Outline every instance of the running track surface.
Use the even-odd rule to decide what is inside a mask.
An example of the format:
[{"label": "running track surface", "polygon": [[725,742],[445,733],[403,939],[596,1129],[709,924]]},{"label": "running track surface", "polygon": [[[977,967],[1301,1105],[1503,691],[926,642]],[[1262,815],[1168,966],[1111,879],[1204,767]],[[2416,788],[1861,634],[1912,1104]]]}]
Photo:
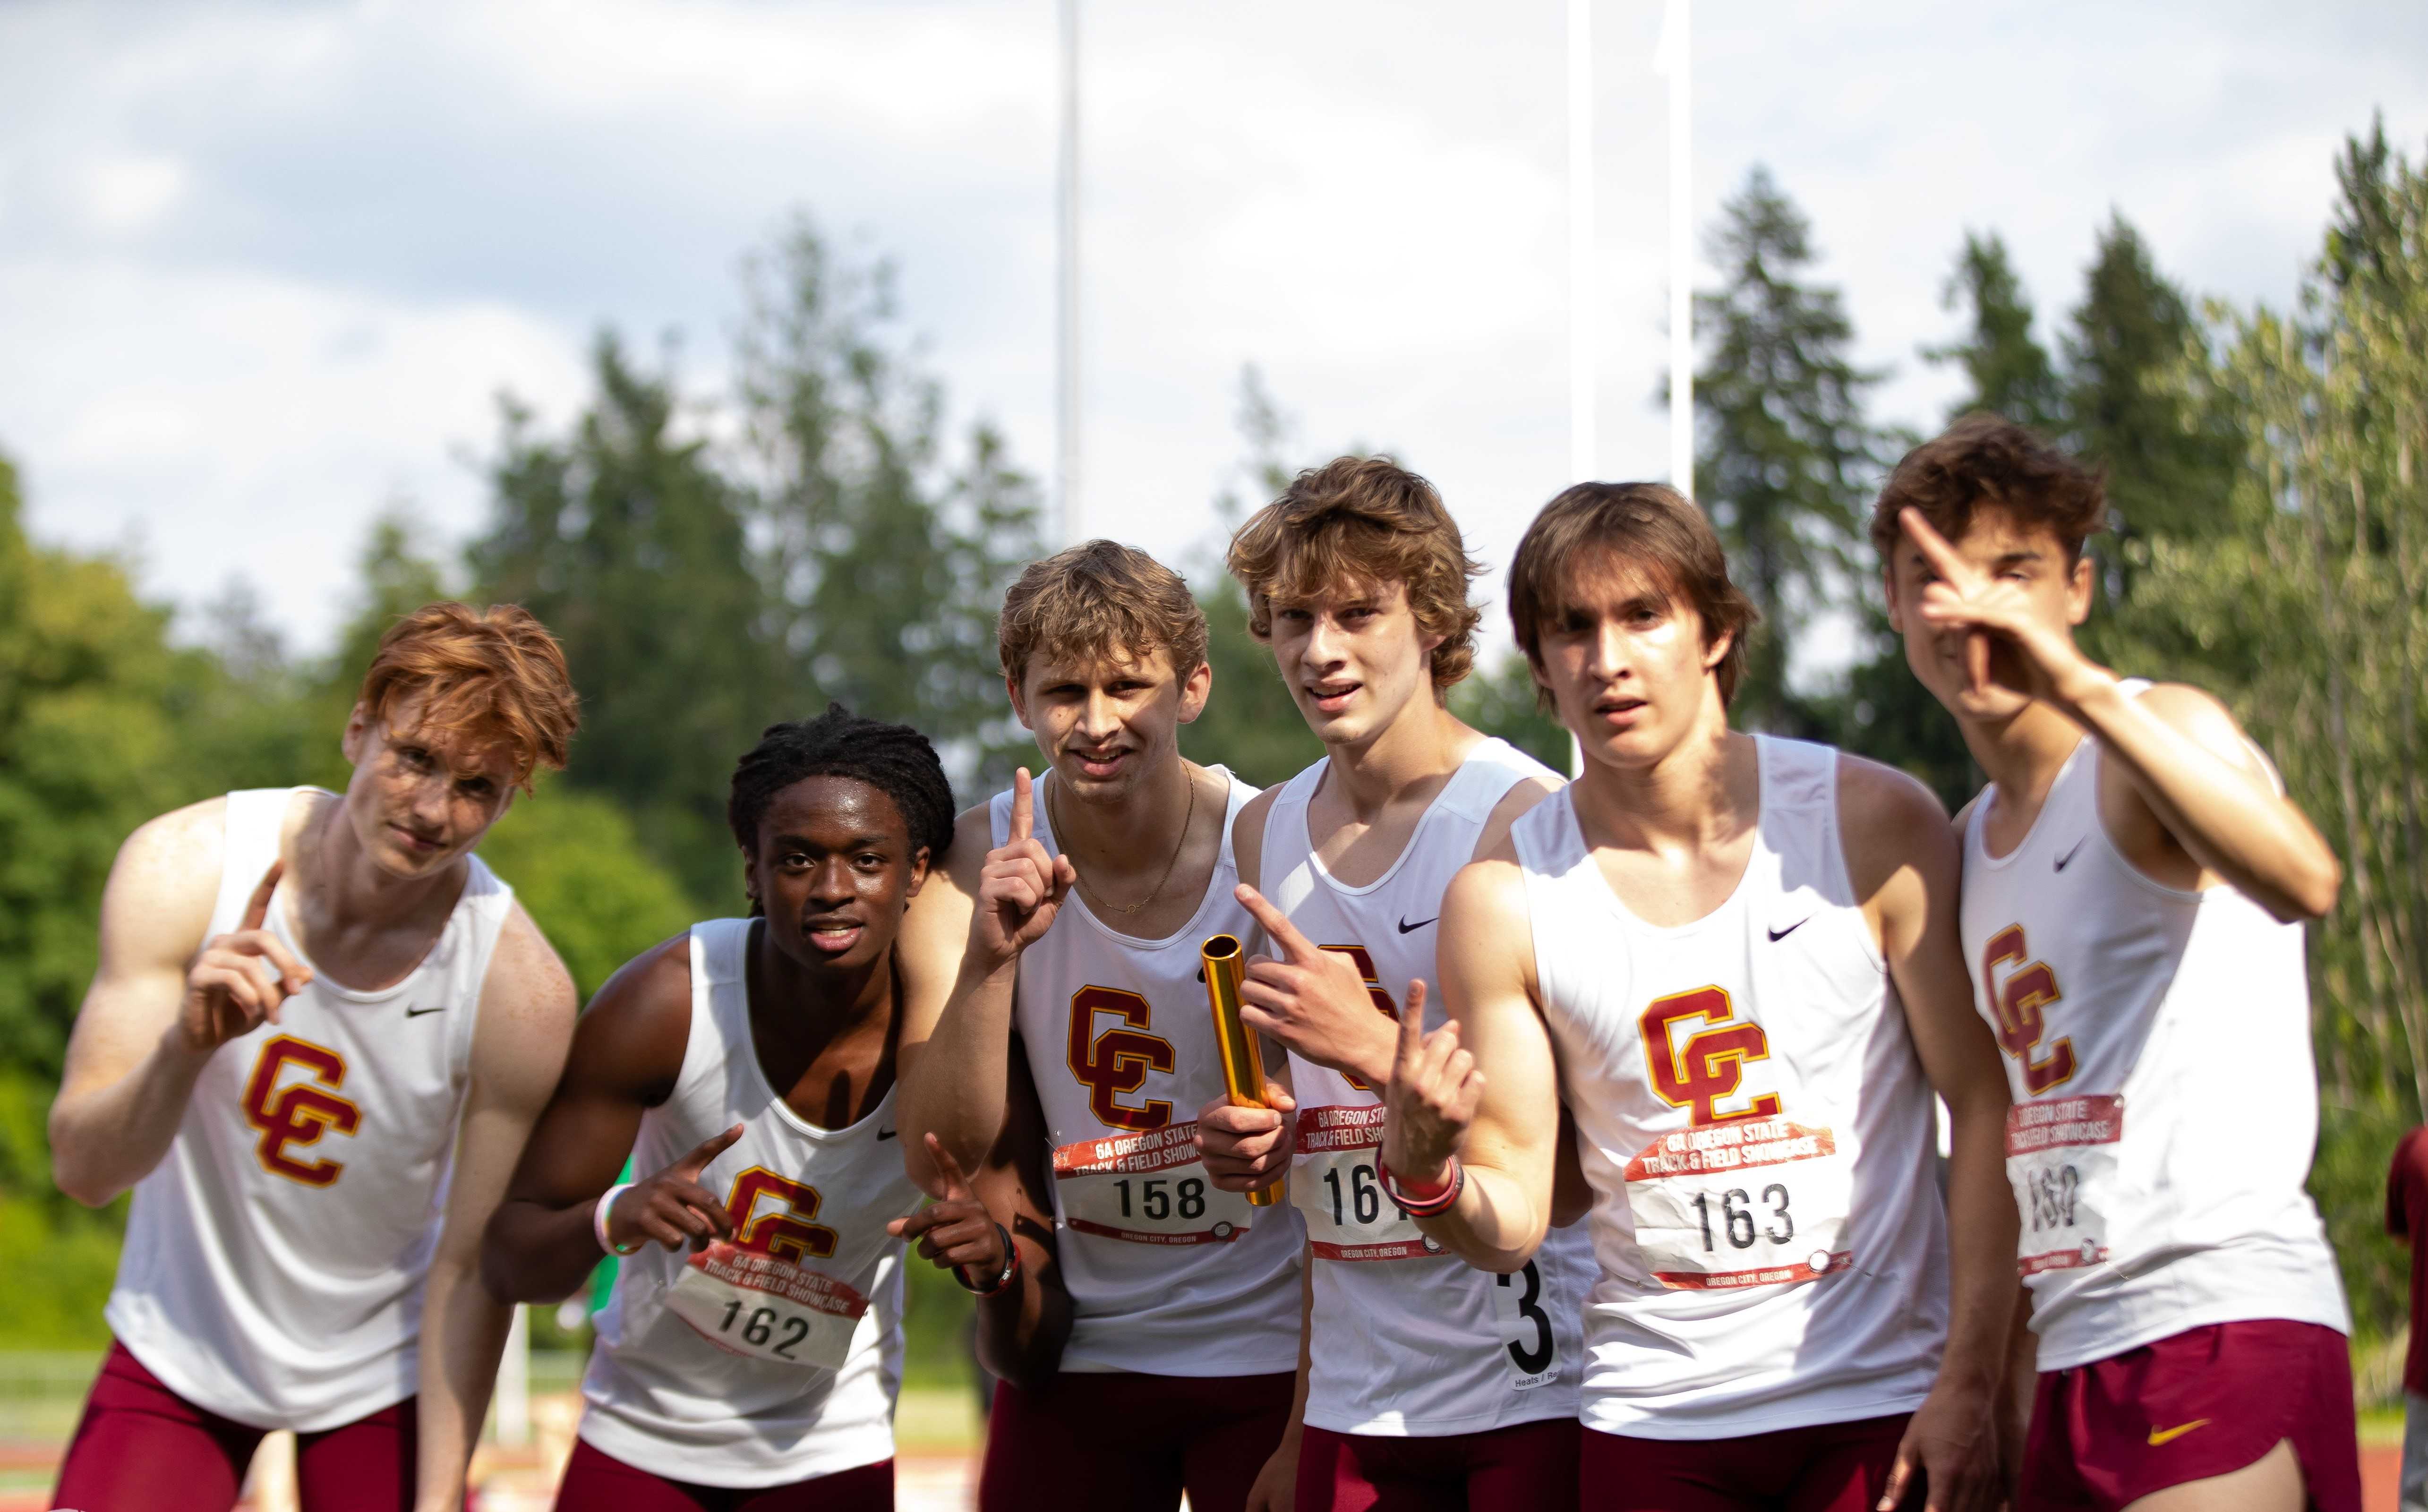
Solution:
[{"label": "running track surface", "polygon": [[[907,1455],[897,1461],[897,1512],[969,1512],[974,1462],[960,1455]],[[2365,1512],[2398,1512],[2399,1449],[2391,1445],[2366,1445],[2361,1450]],[[518,1486],[519,1477],[509,1471],[493,1479],[490,1489],[477,1503],[479,1512],[546,1512],[550,1503],[547,1487]],[[48,1506],[48,1496],[36,1490],[0,1491],[0,1512],[41,1512]],[[22,1472],[40,1470],[40,1461],[28,1462],[10,1457],[6,1469]]]}]

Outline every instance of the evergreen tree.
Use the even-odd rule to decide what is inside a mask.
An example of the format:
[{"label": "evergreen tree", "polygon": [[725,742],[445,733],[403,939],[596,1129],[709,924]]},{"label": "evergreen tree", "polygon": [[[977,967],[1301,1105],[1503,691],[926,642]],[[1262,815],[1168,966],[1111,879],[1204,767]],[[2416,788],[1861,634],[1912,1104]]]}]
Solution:
[{"label": "evergreen tree", "polygon": [[1943,293],[1943,307],[1967,312],[1969,329],[1961,341],[1923,350],[1928,361],[1960,364],[1968,381],[1968,391],[1949,408],[1949,420],[1977,410],[1990,411],[2048,435],[2061,430],[2063,390],[2047,351],[2032,337],[2034,312],[2000,235],[1969,233]]},{"label": "evergreen tree", "polygon": [[2097,252],[2064,344],[2067,365],[2067,415],[2075,450],[2106,468],[2112,527],[2119,537],[2121,574],[2110,587],[2127,590],[2138,551],[2128,543],[2156,537],[2200,538],[2228,528],[2225,499],[2238,467],[2239,444],[2223,416],[2177,379],[2179,370],[2199,352],[2200,327],[2182,292],[2159,273],[2139,233],[2117,213],[2099,236]]},{"label": "evergreen tree", "polygon": [[741,890],[723,817],[730,766],[766,724],[800,710],[779,696],[780,661],[769,632],[773,618],[746,535],[747,500],[713,467],[704,442],[677,436],[678,401],[671,378],[636,371],[611,335],[595,348],[595,404],[564,441],[537,436],[529,410],[507,401],[500,453],[490,467],[494,501],[489,531],[468,550],[478,600],[520,602],[560,637],[582,702],[583,726],[566,774],[572,785],[613,797],[631,815],[646,845],[681,877],[692,896],[714,907],[738,907]]},{"label": "evergreen tree", "polygon": [[1747,726],[1797,733],[1820,729],[1820,713],[1787,688],[1789,650],[1800,634],[1858,570],[1853,555],[1862,506],[1879,466],[1885,440],[1863,416],[1864,396],[1883,374],[1854,364],[1852,329],[1837,289],[1808,281],[1814,255],[1808,222],[1760,166],[1725,207],[1710,249],[1727,282],[1718,293],[1697,295],[1697,327],[1710,334],[1695,387],[1702,445],[1698,463],[1698,488],[1730,553],[1732,574],[1763,612],[1734,707]]}]

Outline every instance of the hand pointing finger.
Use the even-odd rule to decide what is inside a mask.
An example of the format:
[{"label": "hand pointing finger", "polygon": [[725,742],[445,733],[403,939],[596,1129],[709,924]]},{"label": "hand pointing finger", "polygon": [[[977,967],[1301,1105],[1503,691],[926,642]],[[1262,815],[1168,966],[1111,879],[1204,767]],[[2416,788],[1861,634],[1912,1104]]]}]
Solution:
[{"label": "hand pointing finger", "polygon": [[1013,795],[1008,840],[1013,843],[1031,839],[1034,828],[1034,804],[1032,781],[1027,768],[1015,769],[1013,780]]},{"label": "hand pointing finger", "polygon": [[1297,964],[1307,964],[1321,960],[1321,951],[1294,927],[1289,917],[1254,888],[1242,883],[1235,888],[1235,896],[1255,917],[1285,958]]},{"label": "hand pointing finger", "polygon": [[257,930],[264,928],[272,896],[283,874],[284,864],[283,857],[271,863],[249,900],[238,928],[239,932]]}]

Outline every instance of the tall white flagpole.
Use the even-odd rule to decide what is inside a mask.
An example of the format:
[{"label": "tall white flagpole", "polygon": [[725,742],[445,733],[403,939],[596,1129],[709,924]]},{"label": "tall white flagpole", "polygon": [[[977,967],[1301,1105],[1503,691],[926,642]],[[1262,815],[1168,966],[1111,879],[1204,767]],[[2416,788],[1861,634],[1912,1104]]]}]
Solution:
[{"label": "tall white flagpole", "polygon": [[1673,487],[1693,499],[1696,443],[1694,395],[1695,342],[1693,329],[1694,238],[1692,198],[1691,0],[1668,0],[1656,62],[1667,78],[1669,156],[1668,251],[1670,367],[1669,430],[1669,474]]},{"label": "tall white flagpole", "polygon": [[1080,225],[1078,27],[1078,0],[1058,0],[1061,103],[1058,185],[1058,235],[1057,406],[1058,438],[1057,518],[1058,546],[1068,546],[1081,540],[1084,521],[1081,488],[1079,229]]},{"label": "tall white flagpole", "polygon": [[1590,0],[1568,0],[1567,12],[1567,197],[1569,284],[1569,482],[1591,481],[1598,471],[1596,426],[1596,344],[1593,338],[1595,226],[1591,10]]}]

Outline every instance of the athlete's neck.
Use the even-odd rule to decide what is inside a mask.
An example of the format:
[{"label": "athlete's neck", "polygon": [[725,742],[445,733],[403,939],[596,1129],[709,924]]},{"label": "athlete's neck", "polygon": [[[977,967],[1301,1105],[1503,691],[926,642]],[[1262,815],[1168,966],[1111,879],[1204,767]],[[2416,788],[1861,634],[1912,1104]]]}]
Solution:
[{"label": "athlete's neck", "polygon": [[1345,810],[1351,822],[1362,827],[1374,825],[1391,809],[1419,797],[1428,802],[1485,737],[1452,715],[1427,691],[1413,698],[1395,716],[1363,741],[1326,745],[1329,765],[1325,784],[1329,799]]},{"label": "athlete's neck", "polygon": [[2086,732],[2077,724],[2045,701],[2035,699],[2015,715],[2002,721],[1960,720],[1960,727],[1969,751],[2004,800],[2034,812]]},{"label": "athlete's neck", "polygon": [[1058,846],[1072,857],[1074,864],[1093,882],[1096,878],[1158,873],[1181,844],[1190,820],[1194,769],[1176,750],[1119,793],[1088,797],[1058,780],[1047,785],[1046,816]]},{"label": "athlete's neck", "polygon": [[1568,792],[1591,843],[1658,852],[1712,848],[1726,845],[1760,820],[1760,783],[1757,747],[1753,737],[1730,731],[1723,716],[1699,728],[1651,764],[1639,766],[1616,764],[1589,757]]},{"label": "athlete's neck", "polygon": [[749,954],[748,996],[754,1050],[771,1084],[799,1114],[824,1128],[841,1127],[857,1121],[892,1084],[898,1019],[896,977],[891,949],[861,967],[829,967],[798,959],[778,945],[766,919],[754,920]]}]

